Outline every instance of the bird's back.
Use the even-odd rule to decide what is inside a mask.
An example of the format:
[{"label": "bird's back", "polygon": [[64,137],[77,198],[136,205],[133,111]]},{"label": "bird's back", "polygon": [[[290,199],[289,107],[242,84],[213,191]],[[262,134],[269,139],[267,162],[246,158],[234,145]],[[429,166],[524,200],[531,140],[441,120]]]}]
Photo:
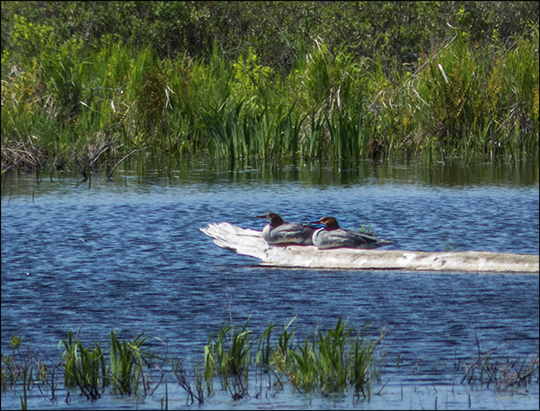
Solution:
[{"label": "bird's back", "polygon": [[340,228],[333,230],[320,229],[313,237],[313,244],[322,249],[345,247],[350,248],[354,248],[371,249],[380,247],[391,243],[391,241],[380,239],[372,235],[364,233],[351,231]]}]

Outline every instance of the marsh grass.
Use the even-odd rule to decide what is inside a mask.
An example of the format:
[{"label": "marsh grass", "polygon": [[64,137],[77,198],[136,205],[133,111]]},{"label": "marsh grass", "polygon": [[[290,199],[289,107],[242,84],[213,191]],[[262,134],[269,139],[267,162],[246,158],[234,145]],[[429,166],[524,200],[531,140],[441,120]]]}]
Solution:
[{"label": "marsh grass", "polygon": [[2,170],[17,167],[32,169],[74,167],[78,157],[80,172],[89,176],[105,167],[108,171],[119,159],[133,151],[148,147],[152,155],[165,154],[171,158],[205,158],[227,160],[232,165],[239,160],[280,161],[377,158],[381,159],[428,158],[432,161],[454,157],[506,158],[513,161],[538,155],[538,27],[528,36],[506,45],[494,39],[491,48],[481,48],[471,41],[467,33],[458,30],[449,42],[421,57],[413,69],[389,71],[380,59],[360,59],[345,48],[333,50],[319,38],[310,52],[299,56],[287,72],[277,72],[265,65],[251,48],[234,59],[222,52],[216,43],[208,58],[193,59],[186,55],[160,59],[150,46],[135,52],[121,43],[106,42],[90,53],[81,41],[71,40],[55,51],[44,48],[40,56],[13,70],[2,81]]},{"label": "marsh grass", "polygon": [[64,346],[65,350],[63,355],[65,362],[64,385],[67,388],[78,387],[83,395],[90,399],[95,400],[100,398],[100,388],[104,388],[109,385],[105,365],[105,359],[100,346],[96,343],[93,351],[83,347],[82,342],[78,340],[78,333],[74,340],[72,331],[69,331],[67,340],[62,340],[60,344]]},{"label": "marsh grass", "polygon": [[363,334],[355,333],[353,328],[347,326],[347,322],[340,317],[334,329],[329,330],[325,333],[319,331],[305,338],[303,344],[299,344],[296,350],[289,351],[294,361],[286,371],[289,379],[297,386],[302,389],[311,390],[315,388],[320,389],[322,393],[342,392],[349,387],[353,388],[356,396],[361,392],[366,399],[364,388],[373,380],[377,379],[380,374],[380,370],[377,366],[374,351],[384,337],[385,331],[381,332],[380,336],[375,341],[370,341],[365,337],[370,324],[366,326]]},{"label": "marsh grass", "polygon": [[229,390],[233,399],[241,399],[248,393],[248,376],[249,366],[251,362],[251,349],[253,344],[251,335],[251,331],[247,329],[249,321],[249,318],[241,329],[237,329],[233,323],[225,325],[209,338],[208,344],[204,348],[204,352],[206,375],[206,380],[212,380],[215,372],[220,377],[223,390]]},{"label": "marsh grass", "polygon": [[[6,355],[2,354],[1,364],[1,389],[3,393],[7,392],[10,388],[14,387],[18,384],[23,387],[23,396],[21,400],[23,407],[26,407],[27,401],[27,392],[35,385],[39,386],[46,383],[50,385],[50,378],[54,379],[54,367],[52,373],[44,360],[38,359],[36,353],[30,350],[28,345],[26,351],[21,351],[22,336],[13,336],[10,341],[11,355]],[[54,385],[51,386],[54,396]]]},{"label": "marsh grass", "polygon": [[[171,375],[186,393],[186,404],[204,404],[214,393],[214,380],[219,379],[222,389],[235,401],[248,397],[272,397],[289,383],[298,394],[319,393],[324,396],[352,394],[353,405],[356,399],[369,399],[372,394],[372,383],[380,383],[385,355],[380,346],[386,333],[384,329],[377,335],[369,335],[370,323],[366,324],[361,330],[356,330],[340,317],[333,328],[305,333],[302,339],[297,341],[298,328],[293,326],[296,316],[282,327],[271,322],[258,338],[250,327],[250,319],[240,326],[231,321],[218,329],[207,341],[202,358],[193,360],[192,371],[188,371],[183,360],[162,358],[144,348],[147,339],[142,332],[131,341],[118,340],[112,330],[110,346],[105,349],[97,342],[92,349],[85,348],[79,338],[80,328],[75,337],[71,331],[58,345],[64,349],[61,361],[42,361],[29,349],[21,351],[21,337],[13,337],[11,343],[12,355],[2,355],[2,391],[21,389],[21,407],[26,408],[36,386],[42,395],[49,390],[54,400],[61,387],[68,389],[66,402],[74,388],[93,402],[106,394],[152,396],[163,382],[168,383],[167,375]],[[487,385],[499,391],[516,390],[538,381],[539,365],[538,355],[514,359],[500,355],[503,347],[492,350],[484,351],[477,336],[477,354],[468,360],[455,362],[455,368],[462,383]],[[402,359],[400,354],[395,368],[407,367],[401,364]],[[163,403],[167,408],[168,385]],[[55,373],[63,374],[63,379],[55,379]],[[415,370],[419,361],[416,357],[414,364]],[[387,383],[375,395],[380,395]],[[153,362],[157,358],[161,363]]]},{"label": "marsh grass", "polygon": [[278,336],[276,341],[272,344],[272,333],[276,326],[272,322],[259,338],[255,356],[249,353],[255,345],[247,328],[249,320],[240,328],[227,324],[209,338],[209,342],[205,347],[205,364],[207,380],[212,380],[215,372],[220,377],[223,389],[230,391],[232,398],[237,399],[243,398],[248,393],[249,369],[258,367],[266,372],[275,376],[274,383],[269,375],[269,385],[282,384],[279,375],[283,375],[301,392],[318,389],[324,394],[344,391],[352,386],[356,395],[362,393],[366,399],[364,388],[380,375],[380,362],[376,361],[374,352],[384,337],[384,331],[373,341],[367,338],[368,324],[362,333],[357,333],[340,317],[334,329],[329,330],[325,333],[318,331],[306,336],[303,343],[295,343],[296,329],[292,329],[293,318]]},{"label": "marsh grass", "polygon": [[[143,338],[144,332],[140,334],[131,342],[117,340],[114,331],[111,331],[110,336],[111,341],[110,356],[111,380],[113,385],[121,395],[126,394],[131,395],[131,393],[136,394],[143,374],[144,363],[143,362],[143,354],[145,354],[140,348],[148,338]],[[146,385],[143,382],[143,387]]]},{"label": "marsh grass", "polygon": [[487,389],[493,383],[498,391],[504,391],[515,388],[524,387],[531,383],[535,376],[538,383],[539,362],[539,358],[538,354],[531,358],[527,357],[515,359],[501,357],[496,355],[504,347],[501,347],[486,351],[482,350],[481,343],[476,333],[476,340],[478,353],[469,361],[459,362],[455,368],[466,370],[460,384],[466,383],[471,384],[478,381],[482,386],[486,383]]},{"label": "marsh grass", "polygon": [[141,383],[146,396],[146,389],[147,385],[144,372],[148,358],[159,358],[150,352],[144,351],[142,347],[147,339],[143,337],[144,332],[140,334],[131,342],[117,339],[114,330],[110,334],[110,346],[108,355],[99,343],[95,343],[93,349],[86,348],[78,338],[79,332],[74,338],[71,330],[67,338],[59,343],[59,349],[62,345],[64,349],[62,356],[64,364],[64,387],[69,388],[77,388],[89,399],[95,400],[101,397],[101,391],[111,386],[114,392],[123,395],[137,394]]},{"label": "marsh grass", "polygon": [[12,336],[10,342],[10,347],[12,351],[12,355],[2,355],[1,370],[1,386],[2,392],[6,392],[8,388],[12,387],[19,379],[23,377],[23,374],[28,367],[28,363],[26,362],[20,363],[16,361],[17,357],[21,358],[21,354],[19,349],[22,339],[20,336]]},{"label": "marsh grass", "polygon": [[213,390],[212,380],[214,376],[206,375],[204,365],[201,361],[193,365],[194,388],[189,380],[189,373],[184,365],[184,361],[180,359],[176,361],[173,358],[172,365],[173,373],[178,384],[187,394],[186,405],[192,405],[196,399],[199,405],[204,403],[206,398],[212,394]]}]

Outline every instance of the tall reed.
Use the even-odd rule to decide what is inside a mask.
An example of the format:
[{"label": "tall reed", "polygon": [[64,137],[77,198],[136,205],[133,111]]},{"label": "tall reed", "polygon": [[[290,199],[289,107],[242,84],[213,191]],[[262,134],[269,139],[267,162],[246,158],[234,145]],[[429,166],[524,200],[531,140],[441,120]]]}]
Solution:
[{"label": "tall reed", "polygon": [[211,380],[216,372],[220,377],[223,389],[230,389],[233,394],[236,398],[242,398],[247,392],[247,386],[249,366],[251,362],[251,350],[252,344],[251,331],[247,329],[249,318],[241,329],[237,330],[233,324],[226,324],[210,337],[208,343],[205,347],[205,357],[206,379]]},{"label": "tall reed", "polygon": [[374,351],[385,336],[384,330],[377,339],[373,341],[367,340],[366,335],[369,323],[361,336],[359,332],[354,338],[352,335],[354,331],[351,327],[347,327],[347,322],[340,317],[334,329],[329,330],[324,334],[320,331],[311,336],[305,338],[303,345],[298,345],[296,350],[290,351],[290,354],[294,360],[286,371],[289,378],[298,387],[309,390],[319,388],[325,393],[345,390],[349,386],[353,386],[356,395],[361,392],[366,398],[364,389],[373,379],[377,379],[380,373],[377,368],[377,363],[374,356]]},{"label": "tall reed", "polygon": [[144,369],[145,363],[143,356],[154,357],[152,353],[144,351],[141,348],[147,339],[147,337],[143,338],[144,332],[140,334],[131,342],[117,340],[114,331],[111,331],[110,336],[111,341],[110,356],[111,383],[121,395],[126,394],[131,395],[132,393],[137,394],[139,385],[142,379],[144,389],[146,394],[146,386],[144,383]]},{"label": "tall reed", "polygon": [[248,391],[248,371],[251,366],[259,366],[268,372],[285,375],[290,382],[300,390],[308,390],[319,389],[325,393],[344,391],[350,387],[354,389],[355,395],[361,393],[366,397],[365,388],[380,375],[380,364],[373,353],[384,337],[384,330],[375,341],[367,338],[368,324],[362,333],[357,333],[340,317],[335,327],[325,332],[317,331],[311,335],[307,335],[302,343],[295,343],[296,329],[291,328],[295,316],[283,329],[272,343],[272,334],[276,326],[271,322],[259,339],[256,355],[250,353],[254,345],[247,328],[249,320],[238,331],[233,324],[227,324],[211,336],[205,348],[205,364],[207,381],[213,379],[216,372],[220,378],[224,389],[229,390],[234,398],[242,398]]},{"label": "tall reed", "polygon": [[4,169],[17,166],[32,168],[62,167],[75,162],[75,154],[87,172],[98,172],[104,163],[110,168],[118,159],[135,150],[147,147],[150,153],[187,158],[195,156],[226,160],[232,165],[239,160],[252,159],[269,161],[322,159],[409,158],[416,155],[432,158],[484,156],[517,159],[538,154],[538,57],[535,51],[538,35],[537,27],[531,35],[506,46],[494,40],[491,48],[482,48],[471,42],[467,33],[457,30],[453,38],[440,49],[423,55],[414,71],[389,72],[380,59],[359,59],[345,47],[333,51],[320,38],[312,50],[296,59],[289,72],[277,72],[264,65],[252,48],[232,60],[215,45],[211,56],[197,59],[184,55],[160,59],[153,48],[147,47],[135,53],[121,42],[107,41],[90,53],[80,41],[72,40],[61,45],[56,54],[45,47],[40,58],[29,61],[22,74],[5,78],[2,89],[2,165]]},{"label": "tall reed", "polygon": [[90,350],[84,347],[77,337],[73,338],[72,331],[69,331],[67,340],[62,340],[59,345],[63,345],[65,350],[63,354],[65,363],[64,384],[66,388],[78,387],[82,393],[89,399],[95,400],[100,397],[100,387],[105,388],[109,383],[106,372],[104,355],[99,345],[96,343],[94,349]]}]

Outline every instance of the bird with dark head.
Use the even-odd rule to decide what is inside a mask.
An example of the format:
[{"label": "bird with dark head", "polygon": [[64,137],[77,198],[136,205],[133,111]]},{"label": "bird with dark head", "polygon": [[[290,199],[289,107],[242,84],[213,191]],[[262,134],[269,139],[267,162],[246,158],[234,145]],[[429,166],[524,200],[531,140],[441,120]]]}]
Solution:
[{"label": "bird with dark head", "polygon": [[391,244],[393,241],[381,239],[369,234],[356,231],[347,230],[340,227],[337,220],[333,217],[321,217],[317,222],[309,223],[312,224],[324,224],[324,227],[317,229],[312,236],[312,243],[320,249],[327,249],[344,247],[349,248],[372,249]]},{"label": "bird with dark head", "polygon": [[312,235],[315,229],[313,226],[296,223],[288,223],[275,213],[269,213],[255,217],[268,220],[270,223],[263,228],[262,235],[263,239],[270,245],[312,245]]}]

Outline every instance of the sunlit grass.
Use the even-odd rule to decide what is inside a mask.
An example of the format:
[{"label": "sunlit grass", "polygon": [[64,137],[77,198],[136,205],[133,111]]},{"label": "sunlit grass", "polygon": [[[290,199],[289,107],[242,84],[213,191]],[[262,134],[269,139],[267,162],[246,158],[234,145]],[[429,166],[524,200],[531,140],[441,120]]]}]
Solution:
[{"label": "sunlit grass", "polygon": [[108,387],[112,387],[113,392],[123,395],[137,394],[141,382],[146,394],[146,387],[144,373],[148,359],[157,357],[153,354],[142,349],[147,338],[143,337],[144,332],[139,335],[131,342],[118,340],[114,331],[111,331],[109,353],[104,350],[100,344],[94,342],[94,349],[89,349],[84,347],[77,334],[74,339],[72,331],[69,331],[68,338],[59,342],[59,347],[63,347],[62,361],[64,372],[64,387],[69,388],[77,388],[89,399],[94,400],[100,398],[102,391]]},{"label": "sunlit grass", "polygon": [[[335,327],[325,333],[318,331],[306,336],[302,343],[295,342],[295,330],[290,329],[294,319],[285,326],[273,345],[271,336],[276,327],[272,322],[260,337],[256,354],[252,356],[251,351],[254,344],[248,328],[249,319],[242,328],[236,329],[234,325],[226,325],[211,337],[205,351],[206,378],[211,380],[216,372],[219,376],[224,390],[229,389],[233,398],[243,398],[248,391],[249,373],[252,365],[261,366],[264,370],[284,375],[298,390],[307,391],[317,389],[324,393],[344,391],[349,388],[353,388],[356,394],[362,393],[366,397],[364,388],[369,386],[370,382],[379,378],[380,372],[380,364],[374,356],[374,351],[385,336],[383,331],[376,340],[370,340],[367,336],[369,325],[365,328],[363,333],[357,333],[340,318]],[[251,358],[257,359],[252,364]]]},{"label": "sunlit grass", "polygon": [[537,31],[531,40],[521,39],[508,48],[499,43],[486,50],[474,46],[465,33],[456,32],[456,36],[440,49],[421,57],[416,70],[387,73],[380,60],[359,60],[345,50],[332,51],[320,41],[311,52],[299,57],[288,73],[277,73],[262,64],[252,49],[235,61],[229,59],[215,47],[212,55],[206,59],[192,59],[187,56],[160,60],[150,47],[134,53],[122,44],[105,44],[93,54],[86,54],[83,45],[75,41],[66,43],[54,54],[47,51],[18,74],[2,80],[2,168],[21,167],[36,169],[75,166],[75,153],[86,173],[98,173],[104,164],[110,169],[118,159],[135,150],[147,147],[150,153],[183,158],[195,157],[228,160],[231,165],[240,160],[280,161],[344,159],[353,160],[370,158],[395,159],[422,157],[433,161],[456,157],[506,158],[513,161],[538,155],[538,81]]},{"label": "sunlit grass", "polygon": [[[367,399],[372,395],[371,385],[381,382],[386,352],[379,348],[386,334],[384,329],[376,335],[370,335],[370,323],[365,324],[361,330],[357,330],[340,317],[334,327],[325,330],[319,329],[304,334],[302,339],[297,340],[298,328],[293,325],[298,318],[294,318],[282,327],[271,322],[258,337],[250,327],[250,318],[241,325],[227,323],[210,336],[204,347],[204,356],[193,360],[192,371],[188,370],[183,360],[162,358],[145,348],[146,339],[143,332],[131,341],[118,340],[113,330],[108,347],[96,342],[92,348],[86,348],[77,335],[70,331],[67,338],[58,343],[64,352],[59,360],[42,361],[28,348],[21,352],[21,337],[13,337],[11,343],[12,355],[2,355],[1,372],[2,392],[21,389],[21,406],[25,409],[35,387],[55,399],[62,388],[67,390],[67,395],[78,392],[94,402],[105,394],[151,396],[162,383],[169,384],[169,374],[187,394],[186,404],[204,404],[216,391],[214,381],[218,380],[222,390],[234,400],[280,392],[288,384],[300,395],[310,392],[326,396],[331,394],[352,395],[353,403],[356,398]],[[484,351],[477,336],[478,352],[471,359],[455,360],[455,369],[461,384],[478,384],[501,391],[516,391],[538,381],[539,364],[538,355],[515,358],[501,356],[501,348]],[[404,368],[400,353],[395,368]]]},{"label": "sunlit grass", "polygon": [[310,336],[306,336],[303,343],[298,345],[287,354],[293,359],[284,370],[290,381],[302,390],[312,390],[316,388],[325,393],[329,393],[343,391],[350,387],[354,389],[355,395],[362,393],[366,397],[364,388],[369,386],[371,380],[378,380],[380,373],[379,364],[374,355],[374,351],[383,339],[385,334],[384,330],[376,340],[370,341],[366,335],[369,325],[367,325],[363,333],[356,333],[352,327],[348,327],[346,322],[340,317],[334,329],[329,330],[324,333],[319,331]]}]

